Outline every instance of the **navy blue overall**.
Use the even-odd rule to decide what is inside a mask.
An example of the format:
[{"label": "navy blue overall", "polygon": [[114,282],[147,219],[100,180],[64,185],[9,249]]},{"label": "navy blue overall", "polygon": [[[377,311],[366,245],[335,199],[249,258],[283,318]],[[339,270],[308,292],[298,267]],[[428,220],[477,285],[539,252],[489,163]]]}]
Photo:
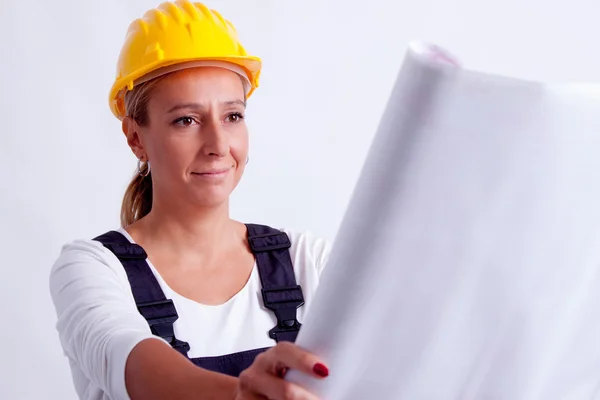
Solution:
[{"label": "navy blue overall", "polygon": [[[289,341],[294,342],[301,326],[296,317],[297,308],[305,304],[301,288],[296,282],[289,249],[291,245],[289,238],[285,233],[267,226],[252,224],[246,224],[250,248],[255,257],[262,286],[262,296],[265,307],[274,312],[277,319],[277,325],[269,331],[269,337],[277,341]],[[173,348],[188,358],[189,344],[175,337],[173,324],[179,318],[172,299],[167,299],[146,260],[148,256],[141,246],[132,243],[118,231],[110,231],[94,239],[100,242],[120,260],[126,272],[138,310],[148,323],[153,334],[161,337],[171,344]],[[261,348],[220,356],[189,359],[196,365],[205,369],[238,377],[242,371],[250,366],[257,355],[269,348]]]}]

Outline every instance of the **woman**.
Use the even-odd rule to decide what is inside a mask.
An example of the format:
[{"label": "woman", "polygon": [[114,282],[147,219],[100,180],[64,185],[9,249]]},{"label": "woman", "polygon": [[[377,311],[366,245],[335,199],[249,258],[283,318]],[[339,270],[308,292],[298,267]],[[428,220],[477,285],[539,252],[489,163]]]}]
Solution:
[{"label": "woman", "polygon": [[51,273],[50,288],[58,316],[57,328],[63,349],[69,361],[77,394],[83,399],[316,399],[307,391],[282,379],[290,367],[322,380],[329,374],[326,365],[318,358],[293,344],[329,253],[329,244],[306,233],[301,234],[233,221],[229,215],[229,196],[240,180],[248,158],[248,132],[244,121],[246,100],[258,85],[261,64],[258,58],[249,56],[238,41],[233,25],[202,4],[180,1],[159,6],[131,24],[118,63],[117,77],[110,95],[110,109],[120,120],[130,148],[139,160],[137,172],[123,199],[121,227],[91,240],[77,240],[65,246]]}]

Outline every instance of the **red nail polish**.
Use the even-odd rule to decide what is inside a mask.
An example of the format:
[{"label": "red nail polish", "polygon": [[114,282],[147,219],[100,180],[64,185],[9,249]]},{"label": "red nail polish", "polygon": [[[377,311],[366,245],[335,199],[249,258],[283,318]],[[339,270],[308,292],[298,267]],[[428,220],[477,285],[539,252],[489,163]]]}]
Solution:
[{"label": "red nail polish", "polygon": [[288,369],[289,368],[283,367],[277,371],[277,375],[281,378],[284,378],[287,373]]},{"label": "red nail polish", "polygon": [[313,369],[314,373],[321,377],[327,377],[329,374],[328,368],[324,365],[320,363],[318,363],[314,365]]}]

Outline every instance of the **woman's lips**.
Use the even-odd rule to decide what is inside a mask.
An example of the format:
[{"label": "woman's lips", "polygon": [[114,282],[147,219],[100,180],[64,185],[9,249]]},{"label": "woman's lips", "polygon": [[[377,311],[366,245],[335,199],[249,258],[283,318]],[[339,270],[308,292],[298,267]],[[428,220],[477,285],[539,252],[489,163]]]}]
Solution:
[{"label": "woman's lips", "polygon": [[219,169],[213,169],[205,171],[197,172],[192,172],[192,175],[209,178],[218,178],[223,177],[227,175],[231,168],[221,168]]}]

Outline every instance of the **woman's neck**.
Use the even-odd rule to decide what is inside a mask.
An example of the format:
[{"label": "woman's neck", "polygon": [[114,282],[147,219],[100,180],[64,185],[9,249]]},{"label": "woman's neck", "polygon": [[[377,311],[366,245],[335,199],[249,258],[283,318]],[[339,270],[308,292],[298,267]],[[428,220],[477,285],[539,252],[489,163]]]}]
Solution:
[{"label": "woman's neck", "polygon": [[195,208],[193,210],[176,207],[163,206],[159,203],[153,205],[152,211],[132,227],[132,236],[137,233],[138,240],[155,244],[160,243],[160,247],[177,252],[183,251],[201,253],[207,255],[217,252],[221,252],[239,244],[241,240],[245,240],[243,227],[237,222],[232,220],[229,215],[229,205],[225,203],[217,207]]}]

